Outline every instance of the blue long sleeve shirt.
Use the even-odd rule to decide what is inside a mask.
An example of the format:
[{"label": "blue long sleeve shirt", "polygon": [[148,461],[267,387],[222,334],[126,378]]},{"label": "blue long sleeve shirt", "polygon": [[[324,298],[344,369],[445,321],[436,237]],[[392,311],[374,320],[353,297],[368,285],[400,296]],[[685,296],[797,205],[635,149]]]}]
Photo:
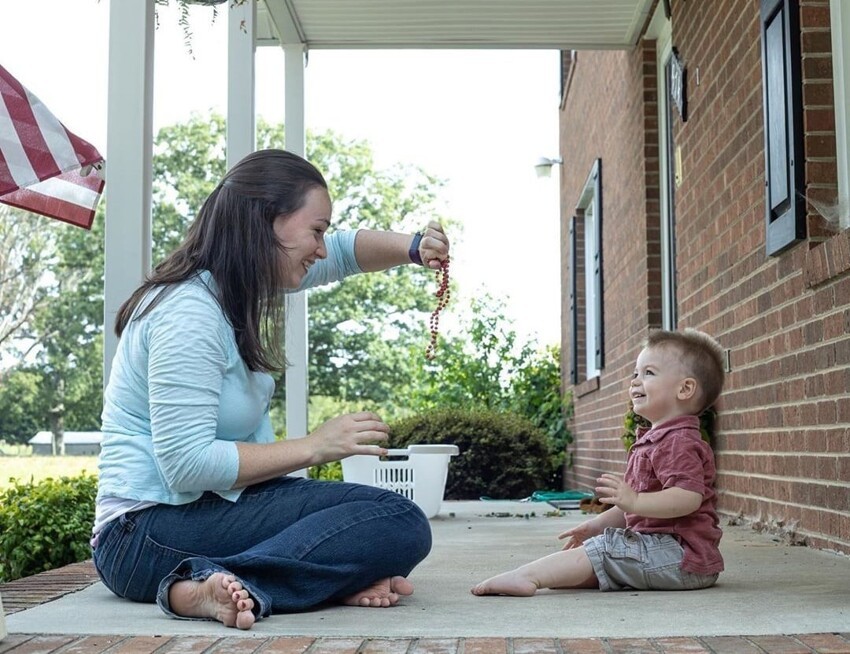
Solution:
[{"label": "blue long sleeve shirt", "polygon": [[[272,442],[274,438],[269,412],[274,383],[270,374],[250,371],[239,355],[234,333],[214,296],[216,286],[209,271],[175,286],[144,318],[129,321],[119,342],[105,394],[102,418],[102,440],[99,468],[98,502],[105,497],[178,505],[191,502],[210,490],[233,502],[242,491],[234,490],[239,464],[236,442]],[[299,290],[327,284],[361,272],[354,255],[355,231],[341,231],[326,236],[327,258],[316,262],[307,273]]]}]

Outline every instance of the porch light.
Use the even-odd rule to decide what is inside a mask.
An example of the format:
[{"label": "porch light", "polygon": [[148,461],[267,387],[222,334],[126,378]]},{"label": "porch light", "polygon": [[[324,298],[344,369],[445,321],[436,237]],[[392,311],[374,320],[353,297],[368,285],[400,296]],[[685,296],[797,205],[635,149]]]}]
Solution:
[{"label": "porch light", "polygon": [[539,157],[534,167],[537,177],[550,177],[552,166],[556,164],[562,164],[564,160],[560,157],[553,158],[543,157]]}]

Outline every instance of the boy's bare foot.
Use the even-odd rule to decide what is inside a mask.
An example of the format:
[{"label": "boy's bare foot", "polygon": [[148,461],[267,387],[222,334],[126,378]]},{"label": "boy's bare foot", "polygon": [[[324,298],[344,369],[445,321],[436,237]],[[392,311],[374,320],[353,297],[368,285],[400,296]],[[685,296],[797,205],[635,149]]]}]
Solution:
[{"label": "boy's bare foot", "polygon": [[414,589],[412,584],[405,578],[400,576],[381,579],[364,589],[344,599],[342,603],[352,606],[383,608],[396,605],[400,596],[408,596],[412,594]]},{"label": "boy's bare foot", "polygon": [[245,630],[250,629],[256,620],[253,612],[254,602],[242,585],[234,576],[216,572],[203,581],[183,580],[173,583],[169,590],[169,603],[173,612],[184,617],[211,618],[223,623],[226,627],[235,627]]},{"label": "boy's bare foot", "polygon": [[471,589],[471,593],[478,596],[489,595],[499,595],[521,596],[525,597],[534,595],[538,589],[538,585],[516,569],[490,578],[478,584]]}]

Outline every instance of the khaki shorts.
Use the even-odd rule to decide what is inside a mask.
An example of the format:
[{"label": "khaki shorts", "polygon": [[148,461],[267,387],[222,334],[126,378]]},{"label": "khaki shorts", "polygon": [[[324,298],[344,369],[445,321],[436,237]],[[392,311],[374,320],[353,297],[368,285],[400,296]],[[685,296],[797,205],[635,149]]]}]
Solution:
[{"label": "khaki shorts", "polygon": [[621,528],[606,528],[603,534],[587,539],[583,545],[592,565],[602,591],[619,590],[627,588],[641,590],[692,590],[710,587],[717,581],[718,574],[704,575],[688,572],[681,569],[684,551],[676,538],[668,534],[644,534]]}]

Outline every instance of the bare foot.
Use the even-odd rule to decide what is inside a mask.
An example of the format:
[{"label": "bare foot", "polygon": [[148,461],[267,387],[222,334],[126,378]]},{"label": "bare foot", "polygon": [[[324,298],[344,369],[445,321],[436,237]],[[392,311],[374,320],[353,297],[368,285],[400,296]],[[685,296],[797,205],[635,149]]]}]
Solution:
[{"label": "bare foot", "polygon": [[400,576],[385,578],[377,581],[368,587],[344,599],[342,603],[352,606],[383,608],[397,604],[400,596],[408,596],[412,594],[414,589],[412,584],[405,578]]},{"label": "bare foot", "polygon": [[489,595],[499,595],[521,596],[525,597],[534,595],[540,586],[517,570],[513,570],[490,578],[478,584],[471,589],[471,593],[478,596]]},{"label": "bare foot", "polygon": [[211,618],[223,623],[226,627],[235,627],[245,630],[250,629],[256,620],[253,612],[254,602],[242,585],[234,576],[216,572],[203,581],[183,580],[173,583],[169,590],[169,601],[172,611],[178,615],[185,617]]}]

